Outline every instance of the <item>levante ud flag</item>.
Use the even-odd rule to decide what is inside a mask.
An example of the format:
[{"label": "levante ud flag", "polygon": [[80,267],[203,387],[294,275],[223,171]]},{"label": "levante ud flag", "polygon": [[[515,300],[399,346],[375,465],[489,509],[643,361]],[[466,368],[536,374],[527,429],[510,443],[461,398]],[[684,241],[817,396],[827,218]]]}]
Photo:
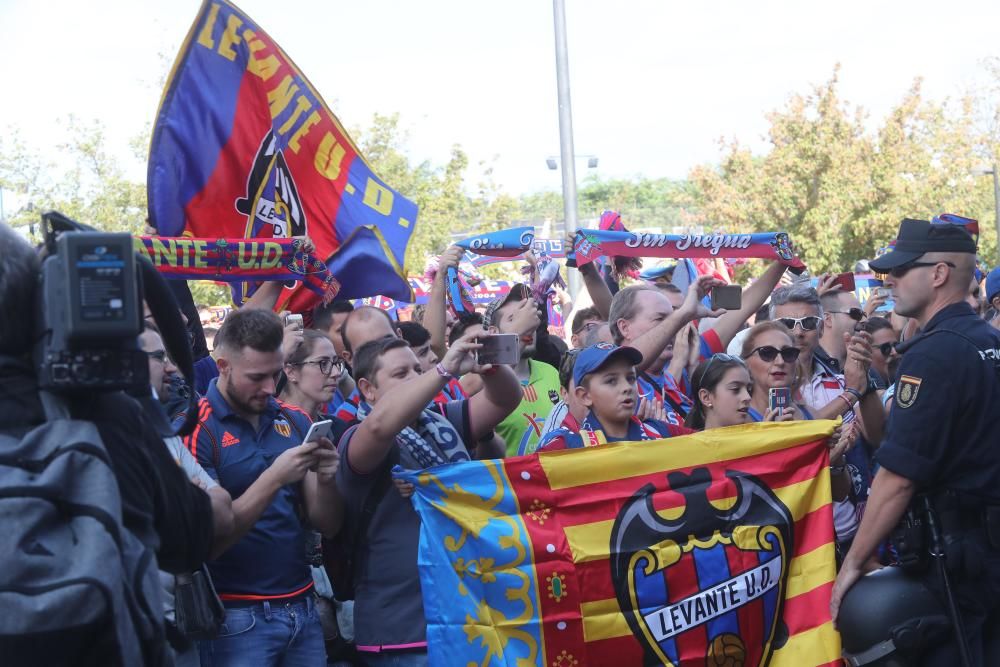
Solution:
[{"label": "levante ud flag", "polygon": [[499,460],[459,463],[417,472],[396,473],[417,486],[413,501],[421,519],[419,559],[431,665],[444,667],[460,665],[565,667],[653,665],[804,666],[839,664],[840,640],[829,615],[829,599],[835,574],[833,525],[826,439],[836,425],[832,420],[744,425],[658,441],[614,444]]},{"label": "levante ud flag", "polygon": [[[377,177],[318,93],[281,48],[241,10],[224,0],[208,0],[203,4],[176,61],[162,99],[152,139],[148,167],[149,218],[161,236],[177,237],[266,239],[310,236],[336,283],[323,295],[356,298],[380,294],[411,302],[412,294],[403,269],[406,248],[416,222],[417,207]],[[315,293],[292,281],[278,304],[300,312],[317,300]],[[253,283],[236,283],[233,300],[240,304],[253,289]]]}]

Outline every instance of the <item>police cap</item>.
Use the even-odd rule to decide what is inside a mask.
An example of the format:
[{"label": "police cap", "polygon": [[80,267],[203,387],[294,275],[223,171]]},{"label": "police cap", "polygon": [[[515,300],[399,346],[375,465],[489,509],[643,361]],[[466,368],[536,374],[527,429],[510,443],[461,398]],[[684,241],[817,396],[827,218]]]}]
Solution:
[{"label": "police cap", "polygon": [[934,224],[924,220],[904,219],[900,225],[895,244],[889,252],[869,262],[870,269],[879,273],[887,273],[892,269],[916,260],[925,253],[936,252],[966,253],[975,254],[977,250],[976,243],[972,236],[963,226],[954,224]]}]

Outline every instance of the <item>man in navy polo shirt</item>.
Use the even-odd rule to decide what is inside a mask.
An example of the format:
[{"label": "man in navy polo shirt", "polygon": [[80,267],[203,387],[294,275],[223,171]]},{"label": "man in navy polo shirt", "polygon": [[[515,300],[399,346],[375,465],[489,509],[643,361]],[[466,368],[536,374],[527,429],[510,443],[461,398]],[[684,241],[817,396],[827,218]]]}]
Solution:
[{"label": "man in navy polo shirt", "polygon": [[235,528],[221,555],[208,566],[227,611],[219,638],[201,645],[202,665],[326,665],[322,628],[314,605],[312,576],[306,557],[306,527],[300,517],[307,516],[310,526],[331,537],[339,530],[343,508],[334,481],[340,458],[328,438],[301,445],[311,423],[307,414],[273,397],[284,359],[281,347],[283,331],[279,318],[273,312],[252,309],[236,311],[227,317],[214,341],[220,374],[199,404],[199,424],[185,442],[202,467],[232,495]]}]

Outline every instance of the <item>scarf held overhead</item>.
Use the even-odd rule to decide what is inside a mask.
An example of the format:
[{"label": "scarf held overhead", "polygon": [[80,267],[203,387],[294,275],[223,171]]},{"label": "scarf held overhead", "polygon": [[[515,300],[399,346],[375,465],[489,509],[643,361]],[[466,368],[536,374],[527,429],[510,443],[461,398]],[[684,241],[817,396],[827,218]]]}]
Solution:
[{"label": "scarf held overhead", "polygon": [[685,258],[734,258],[738,257],[776,260],[794,269],[804,269],[806,265],[794,254],[789,236],[784,232],[737,234],[672,235],[644,232],[626,232],[590,229],[577,231],[571,261],[575,261],[575,266],[581,266],[606,256]]},{"label": "scarf held overhead", "polygon": [[270,238],[266,239],[211,239],[203,238],[134,236],[134,247],[151,261],[160,273],[171,279],[208,280],[236,283],[247,281],[298,281],[327,301],[336,296],[340,286],[330,273],[327,266],[317,255],[303,252],[303,242],[299,239]]},{"label": "scarf held overhead", "polygon": [[[513,258],[521,255],[531,247],[534,240],[534,227],[519,227],[476,235],[466,239],[456,241],[456,245],[473,254],[505,258]],[[474,310],[469,293],[469,287],[455,267],[450,267],[447,272],[448,295],[452,305],[457,313],[465,312]]]}]

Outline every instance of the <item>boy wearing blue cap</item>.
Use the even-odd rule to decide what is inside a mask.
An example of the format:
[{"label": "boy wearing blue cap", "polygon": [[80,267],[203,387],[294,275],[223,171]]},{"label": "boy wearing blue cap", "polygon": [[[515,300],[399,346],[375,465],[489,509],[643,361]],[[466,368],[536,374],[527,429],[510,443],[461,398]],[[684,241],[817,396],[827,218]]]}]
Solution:
[{"label": "boy wearing blue cap", "polygon": [[576,397],[587,407],[588,412],[577,432],[564,427],[551,432],[540,442],[539,451],[571,449],[622,441],[654,440],[694,432],[689,429],[656,419],[641,420],[635,413],[638,397],[635,366],[642,362],[642,354],[634,348],[615,346],[609,343],[598,343],[579,352],[573,371]]}]

